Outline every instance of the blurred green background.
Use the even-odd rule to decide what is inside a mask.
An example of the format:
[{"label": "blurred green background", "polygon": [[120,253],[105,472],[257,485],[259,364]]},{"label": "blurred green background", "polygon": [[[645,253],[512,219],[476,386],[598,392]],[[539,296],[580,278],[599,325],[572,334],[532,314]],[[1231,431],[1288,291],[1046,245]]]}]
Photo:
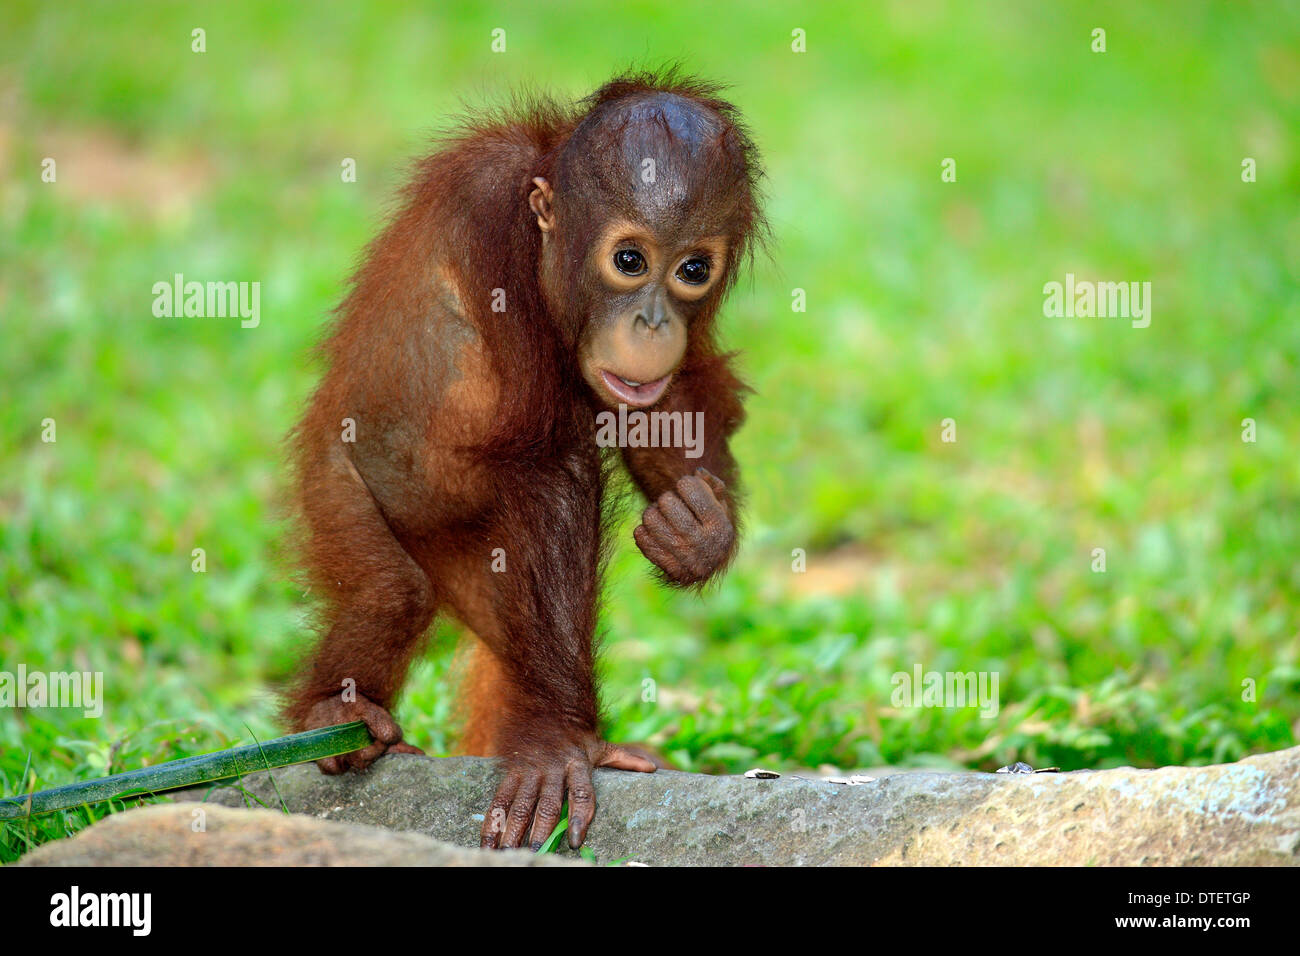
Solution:
[{"label": "blurred green background", "polygon": [[[412,159],[449,114],[528,84],[576,98],[625,66],[673,60],[730,86],[766,158],[774,248],[724,310],[724,334],[757,391],[737,446],[750,501],[745,545],[731,574],[702,599],[657,588],[624,525],[606,586],[604,692],[613,738],[651,740],[686,770],[928,763],[989,769],[1014,760],[1070,768],[1223,761],[1296,743],[1300,678],[1300,152],[1300,8],[1288,3],[945,4],[908,1],[882,4],[299,4],[5,3],[0,34],[0,669],[104,671],[107,702],[102,720],[59,709],[0,710],[0,789],[15,794],[275,734],[272,697],[306,638],[307,599],[292,585],[281,557],[282,438],[316,379],[308,352]],[[189,278],[261,281],[261,327],[242,330],[237,319],[154,319],[151,286],[179,271]],[[1136,330],[1123,318],[1044,318],[1042,285],[1066,276],[1154,283],[1152,325]],[[966,708],[894,709],[891,674],[924,669],[998,672],[1002,708],[991,721]],[[397,711],[410,739],[436,753],[449,745],[448,671],[455,632],[446,624]],[[85,823],[78,813],[0,829],[0,859]],[[357,159],[358,182],[340,182],[342,158]],[[42,158],[57,160],[57,183],[41,182]],[[191,572],[191,550],[206,549],[207,573]],[[192,28],[206,29],[206,53],[191,52]],[[943,158],[956,159],[957,182],[941,182]],[[41,441],[43,419],[56,419],[57,443]],[[792,289],[806,290],[807,313],[792,312]],[[1258,182],[1242,182],[1244,157],[1256,160]],[[793,29],[806,30],[806,53],[791,52]],[[1242,419],[1257,421],[1257,442],[1242,441]],[[1094,27],[1106,29],[1106,53],[1092,52]],[[957,442],[941,441],[943,419],[956,421]],[[505,29],[506,52],[491,52],[493,29]],[[1093,572],[1093,548],[1106,549],[1106,572]]]}]

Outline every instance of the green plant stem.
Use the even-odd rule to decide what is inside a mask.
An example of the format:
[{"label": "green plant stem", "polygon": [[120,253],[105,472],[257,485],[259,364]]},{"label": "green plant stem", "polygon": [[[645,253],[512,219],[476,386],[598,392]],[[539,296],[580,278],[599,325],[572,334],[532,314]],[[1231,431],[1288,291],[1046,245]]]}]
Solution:
[{"label": "green plant stem", "polygon": [[109,800],[149,794],[238,777],[247,773],[312,761],[361,749],[371,743],[371,737],[363,722],[356,721],[294,734],[269,741],[171,761],[102,778],[67,785],[22,796],[0,799],[0,821],[12,820]]}]

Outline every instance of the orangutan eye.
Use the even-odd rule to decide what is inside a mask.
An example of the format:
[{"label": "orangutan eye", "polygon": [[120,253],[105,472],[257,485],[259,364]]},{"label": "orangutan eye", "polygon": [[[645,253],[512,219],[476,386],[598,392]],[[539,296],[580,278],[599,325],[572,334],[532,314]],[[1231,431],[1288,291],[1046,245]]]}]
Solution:
[{"label": "orangutan eye", "polygon": [[644,257],[639,251],[629,248],[624,248],[614,253],[614,263],[619,272],[628,276],[638,276],[646,272],[646,262]]},{"label": "orangutan eye", "polygon": [[710,266],[706,259],[699,257],[692,257],[681,264],[677,272],[677,277],[683,282],[694,285],[703,284],[709,278]]}]

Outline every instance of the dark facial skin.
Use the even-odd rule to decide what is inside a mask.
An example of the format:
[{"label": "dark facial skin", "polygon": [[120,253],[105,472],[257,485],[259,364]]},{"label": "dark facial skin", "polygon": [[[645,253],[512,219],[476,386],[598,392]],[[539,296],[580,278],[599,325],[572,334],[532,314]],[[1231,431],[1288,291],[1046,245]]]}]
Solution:
[{"label": "dark facial skin", "polygon": [[[734,171],[727,170],[722,125],[716,114],[681,96],[654,93],[593,118],[576,131],[559,163],[561,186],[572,191],[559,203],[549,180],[537,176],[529,200],[543,238],[541,273],[553,310],[576,314],[581,330],[578,353],[582,375],[599,403],[607,407],[651,408],[666,392],[686,353],[692,319],[704,309],[716,305],[716,291],[724,287],[737,225],[727,214],[736,203]],[[578,263],[578,282],[565,281],[564,274],[571,263]]]}]

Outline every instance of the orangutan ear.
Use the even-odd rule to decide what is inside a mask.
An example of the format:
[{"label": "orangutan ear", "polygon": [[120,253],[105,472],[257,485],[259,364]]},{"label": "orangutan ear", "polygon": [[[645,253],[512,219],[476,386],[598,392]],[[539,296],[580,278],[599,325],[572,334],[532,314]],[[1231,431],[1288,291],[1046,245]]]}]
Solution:
[{"label": "orangutan ear", "polygon": [[548,181],[542,177],[537,177],[532,180],[536,187],[530,194],[529,199],[530,207],[536,216],[539,229],[544,233],[552,231],[555,225],[555,219],[552,205],[553,191]]}]

